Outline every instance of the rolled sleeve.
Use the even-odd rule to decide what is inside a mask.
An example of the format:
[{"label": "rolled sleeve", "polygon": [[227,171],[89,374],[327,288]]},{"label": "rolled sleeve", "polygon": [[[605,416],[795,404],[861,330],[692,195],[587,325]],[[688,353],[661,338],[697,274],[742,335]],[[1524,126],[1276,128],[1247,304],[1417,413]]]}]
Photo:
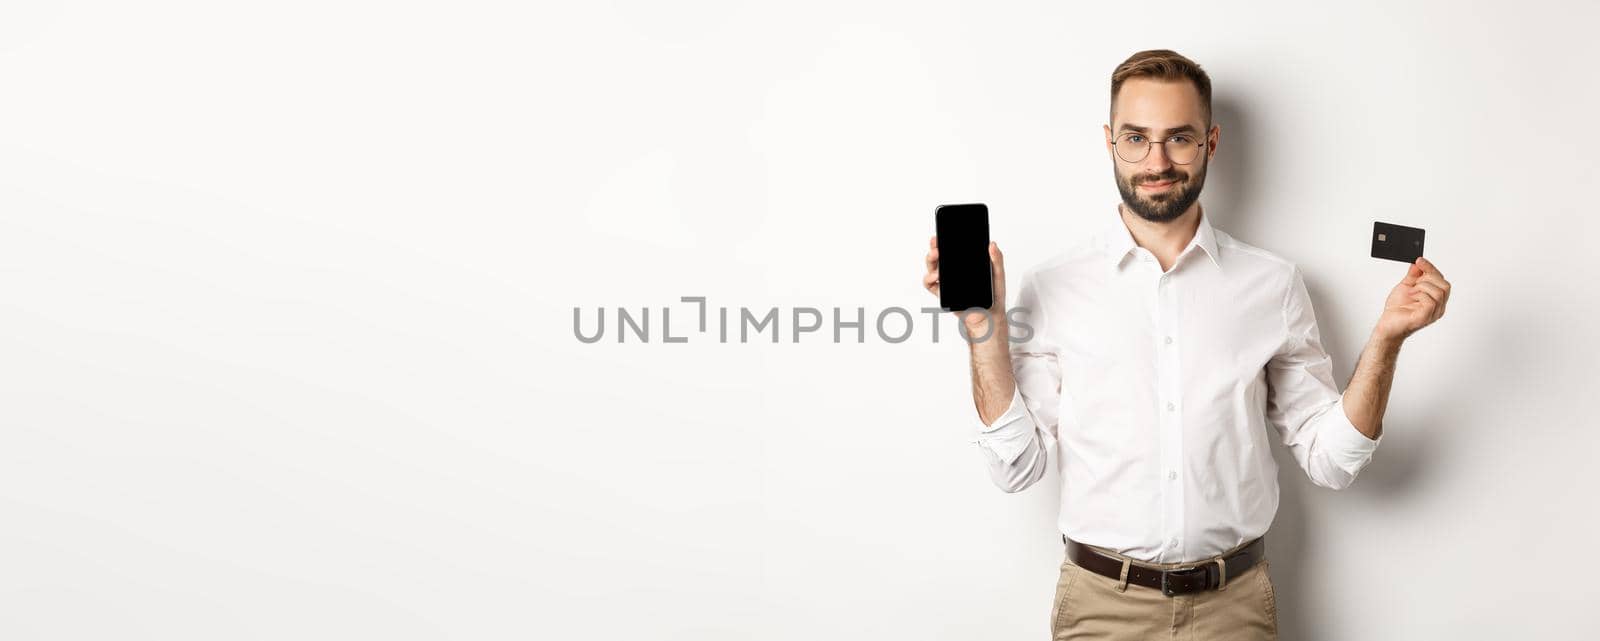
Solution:
[{"label": "rolled sleeve", "polygon": [[1326,441],[1326,455],[1329,461],[1351,476],[1355,475],[1369,463],[1373,453],[1381,442],[1382,436],[1375,440],[1360,432],[1349,419],[1344,409],[1343,396],[1323,415],[1317,426],[1320,441]]},{"label": "rolled sleeve", "polygon": [[1035,426],[1027,410],[1019,387],[1016,387],[1008,409],[990,425],[984,425],[979,418],[976,422],[976,435],[971,441],[993,452],[1001,463],[1008,466],[1015,462],[1027,448],[1034,435]]}]

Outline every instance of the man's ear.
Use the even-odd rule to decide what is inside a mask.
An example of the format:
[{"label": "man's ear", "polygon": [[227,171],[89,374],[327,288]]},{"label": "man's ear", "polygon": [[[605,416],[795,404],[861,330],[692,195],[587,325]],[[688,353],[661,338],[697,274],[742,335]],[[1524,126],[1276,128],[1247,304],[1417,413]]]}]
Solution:
[{"label": "man's ear", "polygon": [[1216,152],[1218,142],[1220,138],[1220,124],[1214,124],[1208,134],[1208,142],[1206,151],[1207,155],[1207,162],[1209,163]]},{"label": "man's ear", "polygon": [[1105,144],[1108,154],[1113,153],[1112,138],[1112,131],[1109,125],[1103,125],[1103,128],[1105,140]]}]

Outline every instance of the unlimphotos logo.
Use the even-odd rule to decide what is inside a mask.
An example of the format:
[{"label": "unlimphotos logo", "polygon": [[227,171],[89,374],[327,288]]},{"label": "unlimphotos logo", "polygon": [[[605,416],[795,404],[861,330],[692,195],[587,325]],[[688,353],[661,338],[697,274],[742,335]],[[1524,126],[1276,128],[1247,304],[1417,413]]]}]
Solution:
[{"label": "unlimphotos logo", "polygon": [[[855,343],[866,343],[868,336],[868,309],[832,307],[831,314],[825,315],[821,308],[804,306],[785,309],[778,307],[762,308],[715,306],[716,342],[750,343],[754,335],[758,343],[766,332],[771,343],[779,343],[785,335],[791,343],[801,343],[804,336],[813,335],[808,341],[821,341],[826,318],[831,317],[831,343],[843,343],[847,334],[853,335]],[[917,332],[916,314],[904,307],[890,306],[877,311],[870,326],[877,340],[887,343],[904,343]],[[713,309],[704,296],[682,296],[678,301],[698,306],[697,333],[673,334],[671,306],[659,307],[660,332],[659,343],[688,343],[694,335],[709,335]],[[651,308],[615,307],[613,334],[617,343],[626,343],[630,333],[638,343],[651,343]],[[593,344],[604,340],[608,330],[607,307],[595,307],[591,331],[585,332],[583,308],[573,307],[573,334],[580,342]],[[1026,321],[1027,309],[1015,306],[1006,311],[1006,324],[1010,343],[1020,343],[1032,339],[1033,329]],[[950,311],[937,307],[921,307],[916,310],[926,316],[932,342],[940,342],[940,320],[949,317]],[[997,323],[984,322],[985,332],[976,336],[969,334],[965,323],[957,323],[959,335],[968,343],[981,343],[993,336]],[[976,315],[990,316],[989,309],[973,308],[958,313],[963,320]],[[788,333],[782,331],[783,321],[787,321]]]}]

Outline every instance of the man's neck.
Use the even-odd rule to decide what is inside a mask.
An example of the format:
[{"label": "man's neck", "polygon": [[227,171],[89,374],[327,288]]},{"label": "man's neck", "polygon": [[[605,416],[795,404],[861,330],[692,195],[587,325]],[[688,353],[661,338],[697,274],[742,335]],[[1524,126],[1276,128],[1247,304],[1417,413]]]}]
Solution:
[{"label": "man's neck", "polygon": [[1148,221],[1127,209],[1126,205],[1118,203],[1119,212],[1125,225],[1129,230],[1136,244],[1149,251],[1157,258],[1163,272],[1169,270],[1183,250],[1188,246],[1197,231],[1201,213],[1198,200],[1176,219],[1163,223],[1159,223]]}]

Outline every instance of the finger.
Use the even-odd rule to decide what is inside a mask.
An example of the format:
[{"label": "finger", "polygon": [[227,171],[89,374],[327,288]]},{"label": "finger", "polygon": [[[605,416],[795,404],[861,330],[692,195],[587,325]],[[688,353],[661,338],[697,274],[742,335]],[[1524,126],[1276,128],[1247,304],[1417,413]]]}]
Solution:
[{"label": "finger", "polygon": [[996,242],[991,241],[989,245],[989,254],[995,268],[995,274],[997,278],[1003,277],[1004,273],[1004,262],[1003,255]]},{"label": "finger", "polygon": [[1447,281],[1435,272],[1426,272],[1417,279],[1420,282],[1430,282],[1443,289]]},{"label": "finger", "polygon": [[925,275],[923,281],[925,288],[930,288],[938,285],[939,279],[938,271],[934,270]]},{"label": "finger", "polygon": [[1420,312],[1425,318],[1425,324],[1431,324],[1442,317],[1445,306],[1430,298],[1425,295],[1418,295],[1419,301],[1417,304]]},{"label": "finger", "polygon": [[1425,273],[1430,273],[1438,276],[1442,278],[1442,274],[1433,263],[1424,257],[1419,257],[1416,263]]},{"label": "finger", "polygon": [[1445,294],[1442,288],[1432,282],[1420,281],[1416,285],[1416,290],[1427,295],[1437,303],[1442,304],[1444,300]]},{"label": "finger", "polygon": [[1415,309],[1411,313],[1419,314],[1424,318],[1423,325],[1431,324],[1440,318],[1443,314],[1444,306],[1424,294],[1419,294],[1417,302],[1414,303]]},{"label": "finger", "polygon": [[1402,283],[1406,285],[1414,285],[1424,273],[1420,266],[1415,262],[1409,265],[1407,273],[1403,278]]},{"label": "finger", "polygon": [[938,254],[937,249],[932,249],[929,253],[925,255],[925,268],[930,270],[936,269],[938,265]]},{"label": "finger", "polygon": [[1443,309],[1443,305],[1438,304],[1433,297],[1427,296],[1427,294],[1416,294],[1410,305],[1405,305],[1402,309],[1409,313],[1421,313],[1422,317],[1427,319],[1421,324],[1428,324],[1432,323],[1440,317],[1440,309]]},{"label": "finger", "polygon": [[1436,272],[1429,272],[1417,280],[1422,283],[1430,283],[1442,290],[1444,294],[1443,302],[1448,302],[1451,291],[1451,284]]},{"label": "finger", "polygon": [[1423,275],[1418,278],[1419,281],[1433,282],[1435,286],[1439,287],[1443,294],[1439,301],[1440,308],[1439,315],[1442,315],[1442,307],[1448,302],[1450,286],[1436,265],[1425,257],[1419,256],[1415,264],[1423,271]]}]

